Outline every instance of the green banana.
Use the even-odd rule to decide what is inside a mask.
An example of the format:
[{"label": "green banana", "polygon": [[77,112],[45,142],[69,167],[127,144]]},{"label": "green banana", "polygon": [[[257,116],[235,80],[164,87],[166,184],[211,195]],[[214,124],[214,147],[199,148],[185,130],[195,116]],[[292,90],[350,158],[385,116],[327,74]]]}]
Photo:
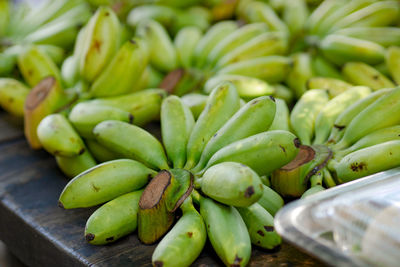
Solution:
[{"label": "green banana", "polygon": [[357,116],[361,112],[379,98],[384,95],[391,91],[391,89],[382,89],[372,93],[368,96],[363,99],[358,101],[347,108],[339,115],[335,121],[334,126],[331,131],[330,135],[328,139],[328,144],[331,143],[335,144],[342,138],[344,131],[351,122],[353,118]]},{"label": "green banana", "polygon": [[187,94],[181,97],[182,102],[187,106],[188,106],[192,113],[195,119],[197,119],[198,118],[205,107],[207,102],[208,96],[206,95],[195,93],[190,93],[192,94]]},{"label": "green banana", "polygon": [[9,76],[14,69],[17,64],[17,56],[13,53],[8,53],[7,49],[2,52],[0,52],[0,76],[3,77]]},{"label": "green banana", "polygon": [[63,83],[68,87],[73,87],[77,82],[78,84],[79,76],[79,70],[78,66],[79,62],[77,57],[73,55],[71,55],[64,60],[61,67],[61,75]]},{"label": "green banana", "polygon": [[104,162],[123,158],[122,156],[106,148],[93,139],[89,139],[85,140],[87,147],[87,148],[96,160],[101,163]]},{"label": "green banana", "polygon": [[194,67],[195,66],[198,68],[203,68],[207,62],[207,58],[208,54],[212,51],[215,46],[230,34],[235,31],[238,27],[237,23],[233,21],[222,21],[224,22],[219,22],[212,26],[200,40],[195,48],[193,56]]},{"label": "green banana", "polygon": [[169,96],[163,101],[161,109],[161,129],[163,142],[168,158],[172,163],[174,168],[183,168],[186,161],[186,146],[191,132],[195,122],[192,114],[189,108],[176,96]]},{"label": "green banana", "polygon": [[12,8],[11,3],[10,1],[6,0],[1,0],[0,3],[0,38],[2,38],[6,34],[8,27],[8,25]]},{"label": "green banana", "polygon": [[275,115],[273,121],[268,130],[270,131],[273,130],[281,130],[290,131],[289,116],[289,109],[286,103],[283,99],[277,98],[275,98],[276,110]]},{"label": "green banana", "polygon": [[400,47],[394,46],[387,48],[386,61],[386,65],[388,68],[391,76],[396,83],[396,84],[400,84]]},{"label": "green banana", "polygon": [[325,186],[325,187],[330,188],[336,186],[337,184],[332,175],[327,167],[326,167],[322,169],[323,177],[323,182]]},{"label": "green banana", "polygon": [[234,74],[252,77],[264,80],[271,83],[276,83],[280,82],[284,80],[288,74],[292,66],[292,60],[286,57],[280,56],[267,56],[239,62],[231,64],[219,70],[217,74]]},{"label": "green banana", "polygon": [[354,117],[345,129],[342,139],[331,148],[336,151],[348,147],[364,136],[376,130],[387,127],[399,124],[400,122],[400,117],[392,114],[398,114],[400,111],[400,88],[395,88],[394,90],[386,94],[367,107]]},{"label": "green banana", "polygon": [[[200,187],[202,192],[209,197],[221,203],[228,205],[240,207],[246,207],[251,205],[259,200],[263,193],[262,183],[258,175],[250,168],[242,164],[234,162],[222,162],[224,163],[217,164],[207,169],[200,179],[196,179],[196,184]],[[224,187],[224,191],[220,189]]]},{"label": "green banana", "polygon": [[159,169],[169,169],[166,155],[160,142],[152,135],[139,127],[124,122],[111,120],[100,122],[93,130],[93,132],[98,142],[107,148],[120,154],[128,158],[139,160],[149,167]]},{"label": "green banana", "polygon": [[161,24],[155,21],[142,21],[138,26],[136,30],[136,35],[143,38],[146,42],[149,52],[149,62],[157,69],[164,72],[168,72],[174,70],[178,65],[178,59],[176,50],[173,43],[165,29]]},{"label": "green banana", "polygon": [[60,64],[64,61],[66,54],[65,50],[63,48],[53,45],[43,44],[39,44],[41,45],[36,45],[39,50],[44,53],[48,55],[57,66],[62,65]]},{"label": "green banana", "polygon": [[174,45],[176,49],[179,63],[179,66],[186,68],[190,68],[193,64],[193,56],[195,48],[202,36],[201,30],[194,26],[190,26],[181,29],[176,35],[174,41]]},{"label": "green banana", "polygon": [[278,32],[265,32],[253,38],[229,52],[225,54],[217,61],[216,65],[216,69],[220,69],[233,63],[271,55],[284,55],[288,48],[288,43],[286,35]]},{"label": "green banana", "polygon": [[[173,266],[190,266],[199,255],[204,247],[207,237],[206,228],[203,219],[194,207],[190,197],[181,205],[183,215],[174,226],[159,243],[153,253],[152,258],[152,262],[154,266],[162,266],[166,267]],[[182,249],[188,250],[182,255]]]},{"label": "green banana", "polygon": [[274,84],[275,92],[273,96],[277,99],[279,98],[280,99],[284,100],[288,106],[292,106],[292,104],[294,101],[294,94],[292,90],[286,86],[282,84]]},{"label": "green banana", "polygon": [[351,146],[343,150],[342,150],[335,152],[335,159],[343,157],[348,154],[364,148],[368,147],[389,141],[396,140],[400,139],[400,125],[394,125],[396,126],[392,126],[385,128],[380,129],[370,133],[364,136]]},{"label": "green banana", "polygon": [[397,1],[379,1],[369,5],[350,14],[335,23],[332,27],[332,32],[336,29],[356,27],[379,27],[391,25],[393,22],[397,21],[400,13],[400,7]]},{"label": "green banana", "polygon": [[307,88],[310,89],[323,89],[327,90],[330,97],[331,98],[335,97],[339,95],[347,90],[352,87],[352,85],[344,81],[333,78],[323,77],[311,77],[307,82]]},{"label": "green banana", "polygon": [[84,38],[80,53],[80,76],[89,82],[93,82],[100,74],[109,63],[111,59],[114,55],[118,47],[120,38],[120,30],[121,28],[117,17],[110,7],[103,6],[98,8],[95,14],[90,19],[86,27]]},{"label": "green banana", "polygon": [[150,66],[152,65],[147,65],[138,83],[137,88],[139,88],[139,90],[143,89],[152,88],[158,88],[163,80],[164,78],[164,74],[157,70],[152,67]]},{"label": "green banana", "polygon": [[[17,80],[10,78],[0,78],[0,107],[6,111],[14,116],[19,117],[24,117],[24,108],[25,100],[29,93],[30,89],[25,85]],[[1,6],[1,1],[0,4]]]},{"label": "green banana", "polygon": [[114,107],[128,112],[133,115],[133,122],[135,125],[142,126],[146,124],[151,121],[159,119],[160,110],[162,101],[166,95],[166,91],[159,89],[149,89],[125,95],[105,98],[100,98],[92,100],[88,103],[96,105],[102,105]]},{"label": "green banana", "polygon": [[226,266],[246,266],[251,256],[251,241],[245,224],[238,211],[233,207],[220,204],[206,197],[200,197],[200,213],[203,218],[205,223],[207,226],[207,233],[210,241],[216,253]]},{"label": "green banana", "polygon": [[129,13],[126,20],[127,24],[134,28],[138,26],[142,22],[148,20],[154,20],[158,22],[168,28],[172,25],[175,16],[177,16],[177,10],[169,6],[154,5],[148,4],[150,5],[144,5],[138,6],[132,9]]},{"label": "green banana", "polygon": [[284,21],[288,27],[292,35],[296,35],[304,31],[304,29],[307,19],[309,16],[309,12],[307,4],[305,0],[298,0],[296,1],[286,1],[283,12],[282,16]]},{"label": "green banana", "polygon": [[18,67],[22,75],[29,86],[33,87],[37,85],[42,79],[48,76],[53,76],[60,84],[61,79],[60,71],[52,59],[45,53],[35,46],[31,46],[23,50],[20,55],[19,53],[18,60]]},{"label": "green banana", "polygon": [[306,53],[299,53],[292,56],[293,60],[293,67],[287,76],[286,81],[290,88],[294,91],[296,98],[300,98],[307,90],[306,85],[307,81],[313,76],[313,71],[311,63],[311,58],[310,54]]},{"label": "green banana", "polygon": [[364,62],[368,64],[376,64],[380,63],[384,61],[385,51],[384,47],[376,43],[369,41],[341,35],[332,34],[325,37],[319,44],[319,48],[325,57],[329,60],[338,65],[342,65],[350,61],[357,61]]},{"label": "green banana", "polygon": [[134,119],[133,115],[128,112],[115,107],[103,105],[98,105],[94,104],[90,102],[82,102],[73,107],[70,113],[68,118],[79,133],[82,137],[94,139],[95,137],[93,133],[93,130],[96,125],[103,121],[110,120],[117,120],[125,122],[132,123]]},{"label": "green banana", "polygon": [[124,194],[137,190],[141,188],[148,183],[149,179],[155,176],[157,173],[139,162],[128,159],[120,159],[100,164],[80,174],[73,179],[66,185],[61,194],[59,200],[59,205],[66,209],[89,207],[97,205],[106,202]]},{"label": "green banana", "polygon": [[310,145],[312,140],[315,127],[315,121],[318,114],[323,108],[329,100],[328,94],[325,90],[319,89],[313,89],[305,92],[295,105],[290,115],[290,120],[291,126],[295,133],[299,138],[304,145]]},{"label": "green banana", "polygon": [[163,80],[159,86],[168,92],[177,96],[181,96],[189,92],[196,91],[202,86],[204,77],[205,74],[201,71],[195,68],[185,69],[180,68],[173,71],[168,74]]},{"label": "green banana", "polygon": [[108,65],[93,83],[90,89],[90,95],[97,98],[100,97],[104,97],[121,95],[141,89],[142,88],[135,88],[135,86],[139,81],[148,61],[148,58],[146,45],[142,40],[134,39],[127,42],[122,46]]},{"label": "green banana", "polygon": [[229,81],[233,83],[237,89],[239,96],[244,99],[253,99],[253,98],[265,95],[270,95],[275,92],[275,88],[270,85],[266,82],[259,79],[246,76],[230,74],[220,74],[222,75],[217,75],[207,80],[205,84],[203,89],[205,93],[209,94],[217,85],[224,81]]},{"label": "green banana", "polygon": [[334,32],[334,34],[342,35],[360,39],[368,40],[369,41],[374,42],[383,46],[386,47],[394,45],[400,45],[400,28],[396,27],[351,27],[349,28],[345,28]]},{"label": "green banana", "polygon": [[[334,64],[333,64],[320,55],[315,55],[317,56],[313,56],[311,63],[313,71],[315,74],[317,76],[325,78],[332,78],[336,79],[343,80],[343,78],[341,74]],[[335,2],[333,1],[325,1],[328,2]]]},{"label": "green banana", "polygon": [[303,193],[300,198],[303,199],[308,197],[317,193],[325,190],[325,188],[324,187],[320,185],[315,185],[317,186],[314,186],[310,188]]},{"label": "green banana", "polygon": [[64,115],[60,114],[51,114],[42,119],[37,128],[37,134],[40,141],[45,150],[51,154],[56,156],[67,157],[74,157],[82,154],[86,151],[83,141],[70,123]]},{"label": "green banana", "polygon": [[193,170],[194,172],[202,170],[213,155],[219,150],[227,145],[244,138],[263,132],[267,131],[275,117],[276,106],[274,97],[263,96],[252,100],[239,109],[211,138],[205,146],[203,150],[199,161],[197,165]]},{"label": "green banana", "polygon": [[282,243],[282,239],[275,230],[274,225],[274,220],[273,216],[258,203],[255,203],[248,207],[239,207],[237,208],[242,218],[245,223],[249,233],[252,244],[267,249],[272,249],[278,246]]},{"label": "green banana", "polygon": [[315,121],[315,135],[314,144],[322,144],[328,139],[329,135],[337,117],[348,107],[357,101],[366,97],[371,93],[371,89],[367,87],[361,86],[357,86],[349,89],[330,100],[325,105],[318,114]]},{"label": "green banana", "polygon": [[229,82],[224,82],[213,90],[208,98],[206,106],[195,123],[187,144],[187,161],[184,169],[192,169],[197,163],[205,146],[212,137],[230,118],[239,108],[239,96],[233,84]]},{"label": "green banana", "polygon": [[270,214],[273,216],[277,213],[279,209],[283,207],[284,203],[284,201],[281,196],[272,189],[269,187],[265,185],[263,185],[263,193],[261,197],[257,202],[260,205]]},{"label": "green banana", "polygon": [[345,3],[345,1],[343,0],[338,0],[334,1],[324,1],[316,8],[313,11],[308,18],[305,24],[305,27],[310,34],[315,35],[319,32],[319,28],[320,26],[324,21],[324,19],[328,17]]},{"label": "green banana", "polygon": [[360,62],[349,62],[344,65],[342,71],[344,77],[350,82],[357,85],[362,85],[367,86],[374,90],[378,90],[382,88],[391,88],[396,87],[388,78],[372,67],[364,63]]},{"label": "green banana", "polygon": [[232,143],[222,148],[213,155],[205,168],[205,170],[218,163],[229,161],[241,163],[251,168],[259,175],[266,175],[290,162],[298,153],[299,141],[294,134],[286,131],[278,130],[271,131],[260,133]]},{"label": "green banana", "polygon": [[224,39],[219,42],[210,52],[207,57],[207,61],[209,65],[213,66],[225,55],[252,39],[268,30],[268,28],[265,23],[251,23],[246,25],[245,25],[233,32]]},{"label": "green banana", "polygon": [[67,176],[67,177],[72,178],[85,171],[95,166],[96,162],[90,153],[86,148],[84,152],[84,153],[78,156],[72,157],[65,157],[55,156],[56,162],[61,171]]},{"label": "green banana", "polygon": [[332,161],[328,167],[335,173],[337,178],[340,183],[344,183],[372,174],[396,167],[400,165],[400,141],[398,140],[386,142],[376,145],[358,150],[345,156],[338,162]]},{"label": "green banana", "polygon": [[303,146],[300,146],[300,150],[295,159],[279,169],[274,171],[271,176],[271,187],[282,196],[299,197],[306,191],[310,183],[314,185],[322,182],[321,171],[332,157],[332,151],[327,147],[323,145]]},{"label": "green banana", "polygon": [[170,32],[175,35],[180,30],[186,27],[195,27],[202,31],[206,31],[210,26],[212,19],[211,11],[206,8],[202,6],[194,6],[184,10],[179,10],[173,22],[173,25],[169,28]]},{"label": "green banana", "polygon": [[143,190],[128,193],[120,196],[108,202],[96,210],[89,218],[86,224],[85,231],[85,238],[90,244],[97,245],[101,245],[114,242],[120,238],[135,231],[137,227],[137,215],[139,207],[139,200]]}]

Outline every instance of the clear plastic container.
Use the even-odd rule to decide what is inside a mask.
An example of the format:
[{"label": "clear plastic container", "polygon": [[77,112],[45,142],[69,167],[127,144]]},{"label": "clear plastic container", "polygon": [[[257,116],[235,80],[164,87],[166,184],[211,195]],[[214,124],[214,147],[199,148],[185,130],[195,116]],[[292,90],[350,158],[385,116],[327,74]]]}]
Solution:
[{"label": "clear plastic container", "polygon": [[279,211],[275,218],[275,226],[277,230],[286,240],[331,265],[338,266],[400,266],[400,168],[397,168],[369,176],[346,184],[329,189],[307,198],[291,202]]}]

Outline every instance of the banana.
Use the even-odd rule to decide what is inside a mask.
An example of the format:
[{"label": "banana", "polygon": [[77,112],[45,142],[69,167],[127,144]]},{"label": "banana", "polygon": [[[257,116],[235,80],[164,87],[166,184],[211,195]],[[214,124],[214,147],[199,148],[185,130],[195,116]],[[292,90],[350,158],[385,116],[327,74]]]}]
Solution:
[{"label": "banana", "polygon": [[227,145],[244,138],[263,132],[267,131],[275,117],[276,106],[274,97],[263,96],[252,100],[239,109],[211,138],[205,146],[203,150],[199,161],[197,165],[193,170],[194,172],[202,170],[213,155],[219,150]]},{"label": "banana", "polygon": [[134,28],[138,26],[141,22],[148,20],[154,20],[158,22],[168,28],[173,24],[174,17],[178,16],[177,15],[177,10],[169,6],[154,5],[148,4],[150,5],[144,5],[138,6],[132,9],[129,13],[126,20],[127,24]]},{"label": "banana", "polygon": [[252,244],[267,249],[272,249],[278,246],[282,243],[282,239],[275,230],[274,225],[274,220],[273,216],[258,203],[255,203],[248,207],[239,207],[237,208],[242,218],[245,223],[249,233]]},{"label": "banana", "polygon": [[93,104],[89,101],[90,102],[82,102],[74,106],[69,114],[68,118],[79,133],[83,137],[93,139],[95,138],[93,131],[94,127],[98,124],[103,121],[110,120],[117,120],[125,122],[132,123],[134,119],[133,115],[128,112],[115,107],[103,105],[99,105]]},{"label": "banana", "polygon": [[283,99],[277,98],[275,98],[276,110],[274,118],[268,130],[270,131],[273,130],[281,130],[290,131],[289,118],[289,109],[286,103]]},{"label": "banana", "polygon": [[370,133],[364,136],[351,146],[346,149],[338,151],[335,154],[335,158],[341,158],[348,154],[364,148],[368,147],[389,141],[396,140],[400,139],[400,125],[396,125],[389,127],[380,129]]},{"label": "banana", "polygon": [[286,35],[278,32],[265,32],[253,38],[229,52],[227,53],[218,60],[216,64],[216,69],[220,69],[230,64],[238,62],[271,55],[284,55],[288,48],[288,41]]},{"label": "banana", "polygon": [[163,101],[161,109],[161,127],[162,139],[168,158],[173,164],[173,168],[183,168],[186,161],[186,146],[191,132],[195,122],[192,114],[190,110],[181,100],[181,99],[175,96],[169,96]]},{"label": "banana", "polygon": [[265,23],[271,31],[281,32],[286,34],[290,33],[288,27],[281,19],[277,14],[268,4],[256,1],[244,1],[240,3],[237,9],[238,15],[240,18],[250,23],[261,22]]},{"label": "banana", "polygon": [[204,32],[209,28],[212,21],[212,16],[211,11],[204,7],[200,6],[194,6],[184,10],[180,10],[175,17],[173,24],[169,30],[174,35],[182,29],[186,27],[195,27]]},{"label": "banana", "polygon": [[342,19],[336,22],[332,27],[332,32],[336,29],[356,27],[378,27],[387,26],[392,24],[397,20],[400,13],[400,7],[397,1],[378,1],[367,6],[348,15]]},{"label": "banana", "polygon": [[148,47],[149,53],[149,62],[157,69],[164,72],[168,72],[174,70],[178,65],[178,59],[176,50],[168,34],[163,26],[159,23],[155,21],[144,21],[138,25],[136,31],[136,35],[144,39]]},{"label": "banana", "polygon": [[29,144],[34,149],[38,149],[42,147],[37,135],[37,127],[42,119],[48,115],[61,110],[72,103],[75,99],[76,95],[68,93],[62,90],[60,86],[54,77],[50,76],[50,77],[45,78],[35,87],[30,91],[25,101],[24,108],[24,132]]},{"label": "banana", "polygon": [[137,88],[139,88],[139,90],[143,89],[152,88],[158,88],[164,78],[164,74],[157,70],[152,67],[150,66],[152,65],[147,65],[138,83]]},{"label": "banana", "polygon": [[385,49],[380,45],[376,43],[369,41],[341,35],[332,34],[327,36],[320,42],[319,47],[325,57],[329,60],[338,65],[342,65],[350,61],[358,61],[363,62],[369,64],[376,64],[380,63],[384,61]]},{"label": "banana", "polygon": [[277,213],[280,208],[284,206],[284,201],[281,196],[272,189],[269,187],[265,185],[263,185],[263,193],[261,197],[257,202],[258,204],[264,208],[267,212],[273,216]]},{"label": "banana", "polygon": [[224,82],[213,90],[208,98],[206,106],[195,123],[187,144],[187,161],[184,169],[192,169],[197,163],[205,146],[212,137],[230,118],[239,108],[239,96],[233,84],[229,82]]},{"label": "banana", "polygon": [[[30,89],[25,85],[17,80],[10,78],[0,78],[0,107],[6,111],[14,116],[23,118],[24,114],[24,108],[25,100],[29,93]],[[1,6],[1,1],[0,4]]]},{"label": "banana", "polygon": [[270,95],[275,92],[275,88],[264,81],[259,79],[246,76],[229,74],[220,74],[222,75],[217,75],[208,79],[203,88],[204,92],[208,94],[219,84],[224,81],[228,81],[232,82],[235,86],[238,92],[239,96],[243,99],[253,99],[253,98],[265,95]]},{"label": "banana", "polygon": [[398,140],[386,142],[376,145],[358,150],[345,156],[338,162],[332,161],[329,167],[335,173],[337,178],[340,183],[348,182],[365,176],[396,167],[400,165],[400,141]]},{"label": "banana", "polygon": [[[160,242],[154,251],[152,257],[152,262],[154,266],[163,266],[167,267],[172,266],[190,266],[200,254],[205,244],[207,237],[206,228],[203,219],[199,213],[197,212],[192,203],[191,198],[189,198],[180,206],[183,213],[183,215],[174,226]],[[182,253],[182,249],[187,250],[183,255]]]},{"label": "banana", "polygon": [[309,184],[314,185],[322,183],[321,171],[332,157],[332,152],[328,147],[321,145],[305,146],[300,146],[300,150],[295,159],[279,169],[276,169],[271,176],[271,187],[282,196],[299,197],[307,190]]},{"label": "banana", "polygon": [[108,65],[95,81],[90,88],[90,95],[96,98],[103,97],[122,95],[130,92],[139,90],[141,88],[135,88],[135,86],[139,81],[144,70],[148,62],[148,58],[146,45],[142,40],[134,39],[127,42],[122,46]]},{"label": "banana", "polygon": [[59,205],[66,209],[89,207],[97,205],[106,202],[124,194],[137,190],[141,188],[148,183],[149,179],[155,176],[157,173],[139,162],[128,159],[120,159],[100,164],[80,174],[71,180],[64,188],[59,198]]},{"label": "banana", "polygon": [[311,89],[313,90],[306,91],[296,104],[293,109],[290,115],[290,120],[291,126],[295,133],[299,138],[303,144],[307,145],[311,144],[315,127],[315,121],[318,114],[323,108],[329,100],[328,94],[325,90],[319,89]]},{"label": "banana", "polygon": [[286,86],[282,84],[274,84],[275,92],[273,96],[277,99],[281,99],[285,101],[288,106],[292,106],[293,100],[294,102],[294,95],[293,91]]},{"label": "banana", "polygon": [[169,169],[166,155],[160,142],[152,135],[139,127],[120,121],[110,120],[108,121],[104,121],[98,124],[93,130],[94,135],[96,136],[96,140],[107,148],[120,154],[128,158],[139,160],[149,167],[159,169]]},{"label": "banana", "polygon": [[308,197],[317,193],[325,190],[325,188],[324,187],[320,185],[315,185],[317,186],[314,186],[310,188],[303,193],[300,198],[303,199]]},{"label": "banana", "polygon": [[382,88],[391,88],[396,87],[388,78],[372,67],[364,63],[360,62],[347,62],[343,67],[342,72],[344,77],[349,81],[354,84],[367,86],[374,90],[378,90]]},{"label": "banana", "polygon": [[46,53],[42,52],[37,46],[32,46],[25,49],[21,53],[18,57],[18,67],[22,75],[29,86],[33,87],[37,85],[42,79],[48,76],[53,76],[60,84],[61,79],[60,71],[54,62]]},{"label": "banana", "polygon": [[381,45],[385,47],[396,45],[400,45],[400,28],[396,27],[353,27],[349,28],[345,28],[334,32],[334,34],[342,35],[370,41]]},{"label": "banana", "polygon": [[386,60],[386,66],[387,66],[391,76],[396,83],[396,84],[400,84],[400,47],[392,46],[387,49]]},{"label": "banana", "polygon": [[109,63],[111,59],[114,55],[118,47],[120,38],[120,30],[121,28],[116,14],[108,7],[103,6],[98,8],[95,14],[90,19],[85,30],[85,35],[80,54],[80,76],[89,82],[93,82]]},{"label": "banana", "polygon": [[259,175],[266,175],[290,162],[295,157],[299,150],[299,141],[293,133],[280,130],[274,130],[276,131],[271,131],[260,133],[232,143],[224,147],[218,151],[212,156],[204,170],[218,163],[229,161],[241,163],[251,168]]},{"label": "banana", "polygon": [[318,114],[315,121],[315,135],[314,144],[322,144],[328,139],[329,135],[337,117],[348,107],[359,100],[367,97],[371,93],[371,89],[367,87],[361,86],[357,86],[349,89],[335,97],[325,104],[325,105]]},{"label": "banana", "polygon": [[288,27],[292,35],[296,35],[301,33],[304,29],[307,19],[309,16],[309,12],[306,1],[304,0],[298,0],[296,1],[286,1],[285,4],[282,16],[284,21]]},{"label": "banana", "polygon": [[204,77],[205,74],[200,70],[195,68],[185,69],[180,68],[173,71],[168,74],[163,80],[159,86],[168,92],[175,95],[180,96],[190,92],[198,90],[202,86]]},{"label": "banana", "polygon": [[[240,207],[246,207],[251,205],[259,200],[263,193],[262,183],[258,175],[253,170],[246,166],[235,162],[222,162],[224,163],[217,164],[207,169],[200,179],[196,179],[196,184],[200,187],[202,192],[207,196],[221,203],[228,205]],[[224,187],[224,191],[220,189]]]},{"label": "banana", "polygon": [[135,125],[142,126],[154,120],[159,119],[160,110],[162,101],[166,95],[166,91],[159,89],[149,89],[125,95],[105,98],[100,98],[92,100],[88,103],[98,105],[104,105],[114,107],[128,112],[133,115],[133,122]]},{"label": "banana", "polygon": [[79,68],[78,66],[79,62],[77,57],[73,55],[71,55],[64,60],[61,67],[61,75],[63,83],[68,87],[73,87],[77,82],[78,84],[79,76]]},{"label": "banana", "polygon": [[12,8],[10,1],[6,0],[1,0],[0,3],[0,38],[3,38],[6,34],[8,27],[9,20],[11,12],[10,12]]},{"label": "banana", "polygon": [[203,68],[207,62],[207,57],[209,53],[213,50],[215,46],[230,34],[235,31],[238,27],[237,23],[233,21],[223,21],[216,24],[212,26],[200,40],[195,48],[193,56],[194,67],[195,66],[198,68]]},{"label": "banana", "polygon": [[196,93],[190,93],[192,94],[187,94],[181,97],[182,102],[187,106],[188,106],[192,113],[195,119],[197,119],[198,118],[205,107],[207,102],[208,97],[209,96]]},{"label": "banana", "polygon": [[289,72],[292,66],[292,60],[286,57],[280,56],[267,56],[239,62],[231,64],[219,70],[217,74],[234,74],[252,77],[264,80],[271,83],[276,83],[281,82],[285,79]]},{"label": "banana", "polygon": [[[343,78],[341,74],[335,65],[334,65],[328,61],[323,57],[319,55],[313,56],[313,57],[311,62],[313,71],[315,74],[315,76],[319,76],[323,78],[332,78],[336,79],[343,80]],[[335,2],[333,1],[325,1],[328,2]]]},{"label": "banana", "polygon": [[233,207],[220,204],[206,197],[201,197],[200,202],[200,213],[204,220],[204,221],[207,226],[207,233],[210,241],[216,253],[226,266],[246,266],[251,256],[251,241],[245,224],[238,211]]},{"label": "banana", "polygon": [[286,81],[290,88],[294,91],[296,98],[300,98],[307,90],[306,85],[307,81],[313,76],[313,71],[311,63],[311,56],[307,53],[299,53],[292,56],[293,60],[293,67],[287,76]]},{"label": "banana", "polygon": [[9,76],[14,69],[17,64],[17,56],[12,53],[8,53],[7,49],[2,52],[0,52],[0,76],[3,77]]},{"label": "banana", "polygon": [[400,88],[395,88],[394,90],[386,94],[367,107],[354,117],[346,128],[342,138],[339,142],[331,148],[336,151],[348,147],[364,136],[376,130],[387,127],[399,124],[400,122],[400,117],[393,114],[399,114],[400,110]]},{"label": "banana", "polygon": [[86,142],[87,148],[96,160],[97,161],[101,163],[104,162],[123,158],[122,156],[106,148],[93,139],[88,139],[84,141]]},{"label": "banana", "polygon": [[335,0],[337,1],[327,0],[329,1],[324,1],[316,8],[313,11],[308,18],[305,24],[305,27],[309,33],[313,35],[317,34],[319,30],[319,26],[324,22],[324,18],[328,17],[345,3],[345,1],[343,0]]},{"label": "banana", "polygon": [[38,49],[48,55],[57,66],[62,65],[60,64],[64,61],[66,54],[65,50],[62,48],[57,46],[44,44],[40,44],[42,45],[37,45]]},{"label": "banana", "polygon": [[84,153],[78,156],[72,157],[65,157],[55,156],[56,162],[61,171],[69,178],[72,178],[85,171],[95,166],[96,162],[90,153],[87,149],[85,149]]},{"label": "banana", "polygon": [[323,177],[323,182],[325,186],[325,187],[330,188],[336,186],[337,184],[332,175],[327,167],[326,167],[322,169]]},{"label": "banana", "polygon": [[179,67],[180,66],[186,69],[191,67],[193,64],[193,56],[195,48],[202,36],[201,30],[194,26],[190,26],[181,29],[176,35],[174,39],[174,45],[176,49],[179,63]]},{"label": "banana", "polygon": [[207,61],[210,66],[214,66],[224,55],[226,55],[238,47],[242,45],[252,39],[265,32],[269,30],[265,23],[251,23],[246,25],[245,25],[233,32],[224,39],[222,40],[212,49],[207,58]]},{"label": "banana", "polygon": [[355,117],[366,108],[374,102],[379,98],[384,95],[391,91],[391,89],[382,89],[372,93],[368,96],[363,99],[358,101],[347,108],[339,115],[335,121],[334,126],[331,131],[330,135],[328,139],[328,144],[331,143],[336,144],[342,137],[345,129],[351,122],[354,117]]},{"label": "banana", "polygon": [[143,190],[128,193],[120,196],[108,202],[96,210],[89,218],[86,223],[85,230],[85,238],[88,243],[95,245],[101,245],[114,242],[120,238],[135,231],[137,227],[137,215],[139,207],[139,200]]},{"label": "banana", "polygon": [[37,134],[40,142],[46,151],[55,156],[68,157],[74,157],[83,154],[85,150],[85,146],[82,140],[65,116],[61,114],[51,114],[42,119],[37,128]]},{"label": "banana", "polygon": [[347,90],[352,87],[352,85],[344,81],[333,78],[323,77],[311,77],[307,82],[307,88],[310,89],[323,89],[327,90],[330,97],[331,98],[335,97],[339,95]]}]

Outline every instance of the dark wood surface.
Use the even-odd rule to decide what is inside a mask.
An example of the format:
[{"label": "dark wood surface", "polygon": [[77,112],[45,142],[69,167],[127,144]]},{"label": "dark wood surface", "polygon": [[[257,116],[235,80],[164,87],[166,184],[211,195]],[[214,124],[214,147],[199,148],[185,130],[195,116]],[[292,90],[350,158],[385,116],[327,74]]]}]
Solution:
[{"label": "dark wood surface", "polygon": [[[29,148],[20,129],[20,123],[16,123],[0,111],[0,238],[16,256],[29,266],[151,266],[151,256],[155,246],[142,245],[138,240],[136,234],[129,235],[113,244],[104,246],[93,246],[86,243],[83,234],[85,222],[94,209],[63,210],[57,206],[57,200],[61,191],[68,181],[58,169],[53,158],[44,151],[34,151]],[[281,248],[274,251],[269,251],[253,248],[252,257],[249,266],[324,266],[320,262],[303,253],[289,244],[284,243]],[[195,261],[194,266],[223,266],[221,262],[213,251],[208,242],[199,258]]]}]

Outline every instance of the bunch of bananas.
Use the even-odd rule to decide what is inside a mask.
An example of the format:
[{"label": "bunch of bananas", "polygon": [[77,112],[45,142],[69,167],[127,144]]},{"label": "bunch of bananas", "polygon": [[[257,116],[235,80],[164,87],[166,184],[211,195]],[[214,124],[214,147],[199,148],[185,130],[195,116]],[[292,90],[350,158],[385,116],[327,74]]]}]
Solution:
[{"label": "bunch of bananas", "polygon": [[[161,108],[161,133],[163,145],[148,132],[128,122],[126,118],[102,121],[96,125],[97,117],[89,112],[84,112],[84,106],[95,103],[79,103],[69,116],[78,118],[75,109],[79,109],[85,118],[78,121],[70,119],[79,133],[83,134],[103,150],[107,150],[111,160],[96,166],[78,175],[67,184],[60,196],[59,205],[66,209],[89,207],[104,203],[88,220],[85,231],[86,240],[92,244],[105,244],[114,241],[138,228],[139,239],[146,244],[154,243],[168,231],[174,220],[174,212],[180,207],[183,215],[158,245],[153,255],[153,264],[186,266],[191,264],[201,252],[208,234],[210,241],[221,260],[228,265],[246,265],[250,258],[251,244],[270,249],[280,244],[281,240],[273,228],[273,216],[283,204],[282,198],[271,189],[263,184],[260,176],[267,175],[291,161],[298,152],[299,142],[294,134],[283,130],[269,130],[275,118],[276,105],[273,97],[263,96],[255,99],[242,106],[236,89],[232,83],[226,82],[216,87],[209,96],[205,107],[196,122],[188,107],[176,96],[170,96],[164,99]],[[46,150],[56,155],[67,155],[80,152],[85,148],[78,135],[62,115],[56,114],[45,117],[38,127],[39,137]],[[200,206],[200,215],[194,207],[191,198]],[[188,249],[187,253],[180,255],[183,248]]]}]

